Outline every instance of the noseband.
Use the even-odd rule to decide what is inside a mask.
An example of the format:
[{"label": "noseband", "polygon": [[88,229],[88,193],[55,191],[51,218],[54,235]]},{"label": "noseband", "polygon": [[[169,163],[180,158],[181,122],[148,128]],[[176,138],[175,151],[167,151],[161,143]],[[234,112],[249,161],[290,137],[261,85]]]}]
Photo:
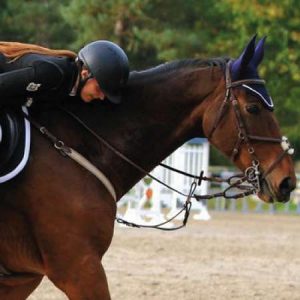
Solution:
[{"label": "noseband", "polygon": [[[238,133],[236,142],[231,154],[231,160],[235,161],[240,151],[242,144],[245,144],[248,152],[251,158],[251,165],[245,171],[245,175],[250,183],[255,187],[256,191],[261,191],[260,182],[267,177],[279,163],[287,154],[292,155],[294,151],[286,137],[276,138],[252,135],[248,133],[246,125],[242,115],[238,100],[234,95],[233,88],[246,84],[256,84],[265,85],[265,81],[260,79],[249,79],[234,81],[231,80],[230,67],[231,61],[229,61],[226,66],[225,76],[226,86],[226,92],[225,97],[212,127],[208,135],[210,139],[218,126],[226,111],[226,108],[232,105],[235,115],[237,123]],[[251,142],[255,141],[273,143],[277,143],[281,144],[283,151],[265,171],[261,170],[260,161],[255,152],[255,150],[251,143]]]}]

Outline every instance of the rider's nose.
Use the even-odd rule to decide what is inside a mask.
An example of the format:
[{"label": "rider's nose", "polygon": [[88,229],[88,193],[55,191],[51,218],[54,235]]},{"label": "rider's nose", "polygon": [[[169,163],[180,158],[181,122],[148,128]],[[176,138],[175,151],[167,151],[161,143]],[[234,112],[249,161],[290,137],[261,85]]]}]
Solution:
[{"label": "rider's nose", "polygon": [[105,96],[103,92],[100,88],[97,88],[96,91],[96,99],[103,100],[104,100]]}]

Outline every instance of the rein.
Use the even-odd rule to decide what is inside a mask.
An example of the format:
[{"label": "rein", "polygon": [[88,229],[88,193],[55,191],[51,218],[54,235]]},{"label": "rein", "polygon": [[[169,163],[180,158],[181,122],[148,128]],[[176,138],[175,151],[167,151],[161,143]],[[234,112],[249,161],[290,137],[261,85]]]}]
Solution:
[{"label": "rein", "polygon": [[[86,129],[86,130],[109,149],[122,159],[131,165],[145,175],[171,190],[185,197],[189,197],[194,198],[197,200],[206,199],[210,199],[215,197],[222,196],[229,199],[230,198],[236,199],[242,197],[255,193],[255,189],[251,189],[248,185],[244,187],[242,184],[248,180],[247,177],[242,174],[234,175],[226,179],[224,179],[213,177],[209,177],[203,176],[203,171],[200,172],[200,176],[190,174],[171,167],[161,163],[159,165],[170,170],[181,174],[190,177],[194,178],[194,182],[196,183],[196,186],[200,186],[203,180],[204,181],[216,182],[220,183],[224,182],[229,184],[229,187],[225,191],[221,193],[217,193],[209,195],[203,195],[199,196],[194,193],[192,195],[183,193],[171,186],[165,183],[156,177],[134,162],[118,150],[103,138],[90,128],[77,116],[73,113],[62,107],[58,107],[70,116]],[[234,188],[239,188],[243,190],[249,189],[247,190],[249,191],[233,195],[228,195],[228,190]],[[195,193],[196,187],[194,191]]]},{"label": "rein", "polygon": [[[210,199],[216,197],[223,197],[229,199],[235,199],[255,193],[255,190],[248,186],[243,186],[242,183],[247,181],[246,177],[241,174],[232,176],[226,179],[223,179],[215,177],[209,177],[203,176],[203,171],[201,171],[200,176],[193,175],[173,168],[161,163],[160,165],[166,168],[190,177],[194,178],[188,194],[183,193],[165,183],[145,170],[119,151],[85,124],[80,118],[65,108],[59,106],[58,108],[70,116],[82,126],[93,136],[122,159],[130,164],[144,174],[171,190],[187,198],[181,210],[168,220],[162,223],[154,225],[141,225],[121,219],[123,218],[116,217],[116,221],[129,227],[144,228],[152,228],[167,231],[173,231],[185,227],[189,217],[192,204],[191,199],[194,198],[198,201],[205,199]],[[110,192],[113,198],[117,201],[117,198],[113,188],[110,182],[102,172],[95,167],[75,150],[69,147],[61,140],[54,135],[44,126],[40,124],[27,114],[23,113],[23,115],[40,133],[52,143],[54,148],[63,156],[67,156],[75,161],[97,177]],[[229,185],[223,192],[207,195],[196,195],[195,193],[197,186],[200,186],[203,180],[220,183],[225,182]],[[181,225],[173,228],[164,228],[162,226],[170,222],[183,212],[184,212],[184,217]],[[230,189],[237,188],[247,190],[246,192],[235,194],[227,194]]]}]

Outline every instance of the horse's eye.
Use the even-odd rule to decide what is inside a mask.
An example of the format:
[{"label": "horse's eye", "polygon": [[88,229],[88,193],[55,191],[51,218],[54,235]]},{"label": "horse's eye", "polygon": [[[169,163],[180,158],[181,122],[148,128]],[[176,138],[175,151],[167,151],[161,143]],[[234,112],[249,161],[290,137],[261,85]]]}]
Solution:
[{"label": "horse's eye", "polygon": [[251,113],[252,114],[258,114],[260,111],[260,107],[256,104],[248,104],[246,107],[247,112]]}]

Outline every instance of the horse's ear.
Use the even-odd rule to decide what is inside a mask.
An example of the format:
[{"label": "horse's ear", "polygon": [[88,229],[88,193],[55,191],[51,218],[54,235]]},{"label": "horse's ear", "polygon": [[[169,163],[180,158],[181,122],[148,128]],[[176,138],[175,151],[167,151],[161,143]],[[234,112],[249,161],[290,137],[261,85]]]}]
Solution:
[{"label": "horse's ear", "polygon": [[266,36],[265,36],[258,42],[256,48],[255,47],[255,52],[252,59],[251,63],[256,67],[260,64],[264,56],[264,46],[266,38]]},{"label": "horse's ear", "polygon": [[245,70],[252,59],[255,51],[255,45],[256,35],[254,35],[244,50],[240,57],[233,62],[231,66],[231,74],[234,80],[238,79],[239,78],[241,73]]}]

